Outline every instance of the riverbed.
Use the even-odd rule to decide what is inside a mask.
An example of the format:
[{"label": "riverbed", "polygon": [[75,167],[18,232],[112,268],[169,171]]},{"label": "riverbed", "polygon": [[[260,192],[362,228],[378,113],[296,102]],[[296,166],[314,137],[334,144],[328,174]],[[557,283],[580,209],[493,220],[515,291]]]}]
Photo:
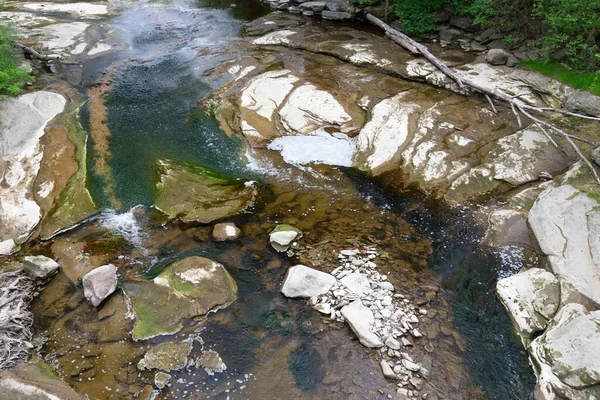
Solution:
[{"label": "riverbed", "polygon": [[[363,349],[347,326],[327,320],[302,300],[284,298],[279,291],[287,269],[299,262],[328,272],[335,268],[340,249],[375,247],[382,254],[377,265],[409,300],[428,310],[418,327],[425,335],[410,351],[431,373],[423,391],[431,399],[521,399],[530,397],[536,380],[507,314],[495,296],[495,281],[537,261],[517,252],[510,257],[480,244],[484,232],[471,215],[478,205],[450,206],[411,188],[400,190],[355,169],[323,165],[296,165],[287,163],[279,152],[266,149],[247,149],[243,141],[222,131],[218,122],[198,108],[197,103],[226,82],[226,78],[210,73],[219,63],[244,56],[236,45],[246,22],[270,12],[254,1],[246,0],[233,8],[226,2],[181,0],[170,2],[139,2],[103,22],[103,29],[119,47],[82,63],[78,94],[87,99],[102,97],[103,102],[88,101],[78,115],[87,134],[88,187],[101,212],[81,225],[48,241],[35,243],[26,252],[61,254],[62,269],[34,301],[35,335],[41,338],[39,352],[74,389],[95,399],[132,398],[154,381],[154,373],[137,370],[137,363],[151,344],[194,338],[193,356],[208,348],[219,353],[228,369],[212,375],[197,367],[172,372],[171,384],[163,389],[158,398],[345,399],[382,398],[396,395],[396,384],[383,378],[375,350]],[[167,264],[190,255],[201,255],[223,264],[238,284],[238,301],[202,320],[188,320],[180,332],[143,341],[131,340],[126,296],[119,288],[100,312],[84,299],[76,278],[81,256],[97,265],[111,263],[117,266],[123,282],[154,278]],[[242,229],[240,240],[218,244],[211,239],[211,226],[169,221],[151,206],[155,197],[156,165],[161,158],[194,163],[241,180],[258,182],[261,196],[247,213],[228,219]],[[268,234],[278,223],[292,224],[305,234],[291,257],[270,248]],[[66,68],[58,72],[68,76],[73,70]]]}]

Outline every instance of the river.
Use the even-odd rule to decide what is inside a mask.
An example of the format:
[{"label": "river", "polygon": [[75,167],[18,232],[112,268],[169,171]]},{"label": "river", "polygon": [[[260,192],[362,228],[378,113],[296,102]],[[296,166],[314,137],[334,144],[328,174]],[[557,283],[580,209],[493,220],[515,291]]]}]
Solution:
[{"label": "river", "polygon": [[[528,399],[536,382],[524,352],[494,291],[497,279],[535,261],[518,254],[510,260],[479,243],[484,233],[470,215],[474,207],[451,207],[414,190],[398,191],[352,168],[323,166],[302,167],[286,164],[277,151],[245,151],[241,139],[224,134],[217,121],[198,110],[197,103],[225,82],[209,73],[218,63],[241,55],[230,47],[241,34],[245,22],[269,13],[254,0],[244,0],[231,9],[228,2],[178,0],[171,2],[139,2],[107,21],[103,29],[120,42],[123,49],[85,61],[79,91],[92,97],[91,85],[104,82],[100,110],[91,102],[80,111],[81,123],[89,134],[87,162],[90,192],[103,211],[89,222],[43,245],[59,252],[77,244],[90,259],[117,264],[122,279],[153,278],[167,263],[189,255],[204,255],[225,265],[239,286],[238,301],[200,321],[189,321],[175,337],[182,339],[193,337],[220,354],[228,370],[213,376],[198,368],[172,372],[172,383],[161,392],[160,398],[271,399],[382,398],[395,393],[395,384],[383,379],[375,353],[364,350],[344,325],[328,323],[302,300],[285,299],[279,292],[287,268],[300,262],[328,270],[334,269],[339,249],[372,246],[389,255],[378,264],[402,294],[431,309],[419,327],[428,338],[414,347],[413,353],[430,371],[429,399]],[[122,313],[122,293],[112,306],[116,311],[97,322],[94,309],[81,299],[81,290],[61,272],[34,301],[36,335],[48,338],[39,353],[53,361],[69,384],[94,399],[130,398],[154,379],[150,371],[138,372],[135,366],[149,343],[167,341],[163,336],[139,343],[129,339]],[[242,228],[242,239],[228,244],[210,241],[210,226],[170,223],[152,209],[157,160],[165,158],[200,164],[235,178],[259,181],[262,194],[251,212],[229,219]],[[268,233],[278,223],[294,224],[305,233],[302,250],[293,258],[277,253],[268,245]]]}]

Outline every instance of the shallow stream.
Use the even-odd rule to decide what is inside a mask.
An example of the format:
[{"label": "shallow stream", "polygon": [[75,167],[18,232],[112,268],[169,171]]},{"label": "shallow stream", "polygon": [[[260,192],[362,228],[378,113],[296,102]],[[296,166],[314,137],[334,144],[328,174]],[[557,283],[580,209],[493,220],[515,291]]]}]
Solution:
[{"label": "shallow stream", "polygon": [[[166,4],[159,2],[139,3],[106,22],[124,48],[84,63],[81,93],[96,95],[89,86],[102,81],[103,110],[92,102],[81,113],[81,120],[88,133],[88,170],[91,193],[104,210],[98,217],[44,245],[57,254],[66,254],[75,247],[95,263],[114,263],[123,279],[153,278],[167,263],[189,255],[204,255],[225,265],[240,287],[237,302],[202,321],[190,321],[176,338],[196,337],[198,342],[220,354],[228,369],[212,376],[199,368],[174,372],[171,386],[162,390],[160,398],[272,399],[381,398],[395,393],[395,384],[382,377],[376,354],[362,347],[347,327],[322,317],[302,300],[285,299],[279,292],[287,268],[299,262],[329,271],[335,268],[339,249],[374,246],[388,255],[377,263],[402,294],[430,310],[418,327],[428,338],[416,344],[411,354],[432,372],[425,390],[431,399],[524,399],[530,397],[535,381],[524,352],[494,291],[497,278],[533,261],[517,255],[511,260],[479,244],[483,232],[471,218],[469,208],[451,208],[416,191],[398,193],[356,170],[324,166],[298,167],[285,163],[277,151],[244,152],[241,141],[222,132],[217,122],[198,111],[197,102],[224,83],[205,74],[219,62],[240,55],[227,50],[241,33],[244,22],[270,11],[260,7],[257,0],[245,0],[232,9],[225,2],[177,0]],[[168,340],[162,337],[134,343],[127,335],[132,323],[125,316],[125,298],[118,291],[100,313],[83,299],[82,290],[69,278],[76,273],[78,260],[73,259],[35,300],[36,334],[48,338],[40,353],[55,363],[67,382],[93,399],[131,398],[154,380],[152,372],[139,372],[135,366],[149,344]],[[197,163],[241,179],[258,180],[262,193],[252,212],[231,219],[243,230],[241,240],[217,244],[210,238],[211,226],[169,223],[150,207],[154,197],[157,160],[163,158]],[[305,236],[293,258],[275,252],[268,244],[268,234],[277,223],[290,223],[301,229]]]}]

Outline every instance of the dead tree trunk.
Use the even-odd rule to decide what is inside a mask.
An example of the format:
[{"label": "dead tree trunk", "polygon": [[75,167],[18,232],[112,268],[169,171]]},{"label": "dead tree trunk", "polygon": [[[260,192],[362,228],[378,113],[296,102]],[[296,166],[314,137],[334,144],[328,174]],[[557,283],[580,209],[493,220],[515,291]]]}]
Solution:
[{"label": "dead tree trunk", "polygon": [[398,31],[371,14],[367,14],[366,18],[371,22],[384,30],[386,34],[386,36],[413,54],[417,55],[421,55],[448,77],[455,81],[461,89],[468,87],[482,94],[486,97],[495,112],[495,107],[492,100],[493,98],[507,103],[512,109],[521,126],[520,113],[534,122],[547,136],[549,132],[562,137],[566,140],[591,171],[597,183],[600,184],[600,178],[595,168],[592,164],[583,154],[573,140],[577,140],[596,145],[596,144],[576,137],[567,133],[558,127],[535,116],[531,113],[538,113],[542,114],[545,112],[556,113],[591,120],[600,121],[600,118],[575,113],[562,109],[547,107],[538,107],[527,104],[518,98],[521,96],[511,96],[503,92],[497,90],[484,87],[474,82],[467,78],[461,78],[452,70],[428,50],[427,47],[415,41],[408,36]]}]

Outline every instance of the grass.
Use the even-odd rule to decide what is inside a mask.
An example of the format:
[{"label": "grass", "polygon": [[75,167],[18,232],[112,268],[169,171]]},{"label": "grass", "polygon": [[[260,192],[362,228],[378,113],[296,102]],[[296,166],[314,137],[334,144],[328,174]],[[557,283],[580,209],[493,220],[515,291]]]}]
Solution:
[{"label": "grass", "polygon": [[13,28],[6,24],[0,24],[0,99],[9,95],[12,96],[18,95],[22,90],[23,86],[34,79],[25,69],[19,66],[19,59],[15,50],[12,44],[14,33]]},{"label": "grass", "polygon": [[538,61],[524,61],[519,64],[527,69],[539,72],[545,75],[556,79],[565,84],[577,89],[588,91],[597,95],[600,95],[600,71],[590,72],[576,71],[578,70],[571,69],[561,64],[557,63]]}]

